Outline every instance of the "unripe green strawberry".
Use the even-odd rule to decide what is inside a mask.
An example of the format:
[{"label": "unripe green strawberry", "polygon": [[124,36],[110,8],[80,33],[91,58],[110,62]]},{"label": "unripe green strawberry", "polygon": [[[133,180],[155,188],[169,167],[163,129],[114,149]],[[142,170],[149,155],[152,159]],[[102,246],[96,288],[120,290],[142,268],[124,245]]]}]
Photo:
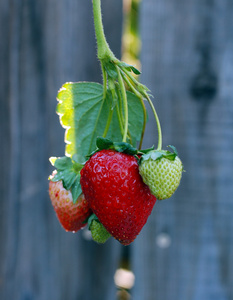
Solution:
[{"label": "unripe green strawberry", "polygon": [[111,237],[111,235],[100,222],[96,220],[92,220],[91,224],[89,229],[91,230],[92,237],[95,242],[103,244],[104,243]]},{"label": "unripe green strawberry", "polygon": [[142,156],[140,160],[139,172],[142,177],[145,184],[149,187],[151,192],[158,200],[162,200],[171,197],[178,187],[180,183],[181,178],[183,169],[182,163],[178,156],[177,157],[177,152],[173,153],[166,151],[161,150],[159,151],[155,150],[148,153]]}]

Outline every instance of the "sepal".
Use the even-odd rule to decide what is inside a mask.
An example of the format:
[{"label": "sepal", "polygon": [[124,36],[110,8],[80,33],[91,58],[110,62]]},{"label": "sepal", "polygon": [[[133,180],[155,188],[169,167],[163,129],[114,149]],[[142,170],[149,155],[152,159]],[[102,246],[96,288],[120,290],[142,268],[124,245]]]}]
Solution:
[{"label": "sepal", "polygon": [[146,153],[141,156],[139,162],[139,166],[143,161],[150,160],[158,160],[162,158],[165,158],[169,160],[174,161],[175,159],[178,155],[178,153],[175,147],[170,145],[168,146],[175,152],[171,152],[167,150],[153,150]]},{"label": "sepal", "polygon": [[96,142],[97,149],[94,151],[89,155],[86,157],[90,157],[97,152],[101,151],[102,150],[114,150],[118,152],[125,153],[131,155],[136,155],[138,152],[138,150],[130,144],[125,142],[113,142],[112,140],[105,138],[101,137],[97,137]]},{"label": "sepal", "polygon": [[53,181],[54,182],[62,180],[63,186],[66,190],[71,190],[74,205],[81,194],[82,192],[80,181],[80,176],[81,178],[80,172],[83,167],[84,162],[80,164],[81,158],[82,157],[75,156],[71,159],[70,157],[65,156],[63,157],[58,157],[60,158],[52,157],[49,159],[51,163],[56,169],[53,173],[53,174],[49,176],[49,180]]}]

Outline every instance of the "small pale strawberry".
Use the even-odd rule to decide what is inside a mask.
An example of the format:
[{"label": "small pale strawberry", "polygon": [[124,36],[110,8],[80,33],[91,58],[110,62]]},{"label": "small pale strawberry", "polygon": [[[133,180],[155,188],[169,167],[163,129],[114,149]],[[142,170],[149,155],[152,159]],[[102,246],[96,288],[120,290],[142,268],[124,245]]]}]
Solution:
[{"label": "small pale strawberry", "polygon": [[98,220],[92,220],[91,224],[89,228],[91,232],[93,240],[98,243],[100,243],[102,244],[106,242],[111,236],[111,235],[105,228]]},{"label": "small pale strawberry", "polygon": [[174,153],[168,152],[170,151],[158,150],[150,151],[150,152],[142,156],[140,160],[139,172],[142,177],[145,184],[149,187],[152,194],[159,200],[167,199],[172,196],[178,187],[182,176],[183,166],[181,161],[177,155],[177,153],[174,147],[172,147],[175,152]]},{"label": "small pale strawberry", "polygon": [[89,207],[82,193],[79,197],[74,204],[72,196],[71,191],[67,190],[63,187],[62,181],[55,182],[51,181],[49,183],[49,194],[50,198],[58,219],[65,230],[75,232],[82,228],[86,225],[84,221],[89,217],[92,212]]},{"label": "small pale strawberry", "polygon": [[59,220],[61,224],[66,231],[71,231],[75,232],[77,231],[86,225],[84,222],[92,213],[82,193],[80,182],[80,171],[83,166],[76,158],[72,159],[68,157],[64,157],[58,158],[53,157],[50,160],[52,164],[56,169],[53,173],[49,178],[49,195],[53,206]]}]

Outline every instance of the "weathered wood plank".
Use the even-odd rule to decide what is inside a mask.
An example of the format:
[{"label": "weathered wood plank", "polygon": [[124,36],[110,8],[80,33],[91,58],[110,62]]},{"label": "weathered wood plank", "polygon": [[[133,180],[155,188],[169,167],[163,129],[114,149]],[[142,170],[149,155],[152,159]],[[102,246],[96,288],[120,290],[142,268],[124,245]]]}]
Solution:
[{"label": "weathered wood plank", "polygon": [[[0,93],[0,135],[1,139],[0,156],[1,179],[0,188],[1,195],[0,212],[0,299],[48,299],[65,300],[114,299],[116,293],[113,281],[113,276],[119,260],[120,250],[119,244],[112,240],[101,246],[85,239],[82,232],[75,234],[66,233],[59,225],[48,197],[48,183],[47,178],[52,170],[47,159],[52,155],[59,156],[64,155],[64,130],[60,127],[58,117],[55,113],[57,91],[65,81],[101,81],[100,68],[96,56],[96,48],[93,28],[92,1],[73,0],[61,1],[55,0],[43,1],[3,0],[0,4],[0,30],[1,34],[0,49],[1,68]],[[113,17],[103,20],[108,24],[106,35],[110,37],[109,42],[119,57],[120,50],[122,5],[120,1],[110,3],[104,0],[103,9],[114,11]],[[114,25],[114,40],[111,34]]]},{"label": "weathered wood plank", "polygon": [[[144,0],[142,4],[141,18],[143,82],[150,88],[155,97],[154,102],[161,120],[165,146],[171,144],[176,146],[183,160],[185,171],[180,187],[172,199],[157,203],[146,227],[133,245],[133,265],[136,277],[133,299],[160,300],[182,299],[197,300],[229,300],[233,298],[233,262],[232,258],[233,240],[233,220],[232,216],[233,206],[232,196],[233,192],[233,158],[232,154],[233,140],[233,3],[227,0],[203,1],[162,1]],[[157,140],[156,124],[152,120],[147,132],[145,145],[149,146]]]}]

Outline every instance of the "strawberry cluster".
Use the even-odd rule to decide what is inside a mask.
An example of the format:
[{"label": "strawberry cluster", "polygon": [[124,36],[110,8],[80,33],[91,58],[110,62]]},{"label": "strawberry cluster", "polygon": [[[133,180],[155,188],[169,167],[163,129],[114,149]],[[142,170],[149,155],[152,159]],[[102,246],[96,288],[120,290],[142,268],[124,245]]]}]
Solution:
[{"label": "strawberry cluster", "polygon": [[[103,85],[92,82],[66,82],[59,91],[57,97],[58,102],[57,111],[62,127],[66,130],[65,137],[66,146],[65,157],[50,159],[57,171],[50,178],[49,194],[58,219],[65,230],[75,232],[87,225],[92,234],[93,240],[99,243],[104,243],[111,235],[125,246],[133,242],[147,221],[157,199],[161,200],[171,197],[176,190],[180,183],[183,167],[175,148],[171,146],[173,152],[162,150],[162,133],[159,118],[149,94],[149,89],[134,77],[141,73],[135,67],[117,59],[109,47],[104,34],[103,27],[100,0],[92,0],[93,7],[94,23],[97,43],[97,55],[102,68]],[[157,149],[137,150],[136,145],[141,149],[147,121],[147,113],[144,99],[148,102],[153,112],[156,121],[158,133],[158,142]],[[97,149],[90,154],[95,148],[95,138]]]},{"label": "strawberry cluster", "polygon": [[[94,240],[99,243],[104,243],[111,235],[123,245],[128,245],[133,242],[142,229],[151,213],[156,201],[156,197],[160,200],[172,195],[179,184],[182,171],[182,164],[177,165],[178,158],[177,153],[172,153],[168,151],[145,150],[139,151],[126,143],[114,143],[108,139],[99,138],[97,141],[97,150],[92,153],[87,161],[80,166],[80,163],[73,161],[71,164],[71,159],[59,159],[53,164],[59,168],[54,175],[50,176],[49,194],[58,218],[65,230],[75,232],[82,228],[88,224]],[[70,187],[70,190],[65,189],[64,186]],[[73,199],[73,194],[78,199]],[[79,189],[79,193],[74,191]],[[164,174],[167,176],[165,181]]]}]

